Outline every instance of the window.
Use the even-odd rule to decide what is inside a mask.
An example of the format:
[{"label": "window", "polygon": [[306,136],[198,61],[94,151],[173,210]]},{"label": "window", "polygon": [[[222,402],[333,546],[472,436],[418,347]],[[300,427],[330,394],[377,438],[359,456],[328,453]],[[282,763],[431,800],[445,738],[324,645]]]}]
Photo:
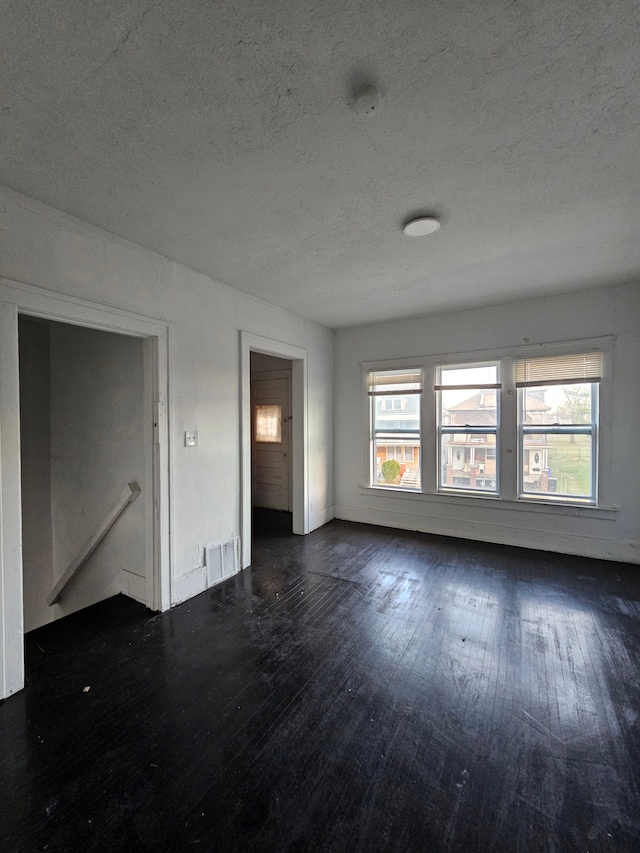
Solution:
[{"label": "window", "polygon": [[519,492],[522,497],[595,502],[597,481],[597,449],[598,391],[601,374],[601,352],[586,353],[516,360],[516,380],[519,396]]},{"label": "window", "polygon": [[496,450],[499,428],[499,401],[498,363],[479,365],[456,365],[439,367],[436,374],[438,383],[435,387],[438,409],[439,489],[443,491],[460,490],[497,492]]},{"label": "window", "polygon": [[282,443],[282,426],[281,405],[255,405],[255,420],[254,427],[255,441],[261,443]]},{"label": "window", "polygon": [[431,358],[420,359],[409,369],[385,369],[384,365],[371,365],[367,373],[370,432],[369,482],[372,486],[470,498],[491,498],[500,500],[595,505],[607,495],[608,479],[599,484],[599,409],[606,404],[608,389],[601,390],[603,355],[596,345],[609,346],[603,338],[569,348],[570,344],[559,343],[495,353],[491,360],[457,359],[455,363],[437,363]]},{"label": "window", "polygon": [[420,477],[419,449],[421,440],[420,425],[420,403],[422,391],[422,373],[419,369],[374,371],[369,374],[368,381],[371,433],[370,437],[371,453],[371,465],[370,484],[397,488],[420,489]]}]

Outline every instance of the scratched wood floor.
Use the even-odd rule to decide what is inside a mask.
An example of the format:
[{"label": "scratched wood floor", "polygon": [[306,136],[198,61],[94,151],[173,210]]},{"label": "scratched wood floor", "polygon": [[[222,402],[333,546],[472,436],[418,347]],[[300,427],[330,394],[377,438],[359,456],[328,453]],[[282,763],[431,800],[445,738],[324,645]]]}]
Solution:
[{"label": "scratched wood floor", "polygon": [[121,596],[27,635],[28,687],[0,706],[0,848],[4,851],[419,851],[640,851],[640,567],[335,522],[303,539],[286,533],[287,516],[265,513],[257,519],[254,567],[165,615],[154,615]]}]

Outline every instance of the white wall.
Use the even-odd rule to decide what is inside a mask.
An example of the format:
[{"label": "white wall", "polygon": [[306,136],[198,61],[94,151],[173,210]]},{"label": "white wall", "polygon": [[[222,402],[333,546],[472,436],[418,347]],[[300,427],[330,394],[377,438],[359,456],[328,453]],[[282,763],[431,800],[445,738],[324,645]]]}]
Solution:
[{"label": "white wall", "polygon": [[[147,573],[153,569],[153,544],[151,534],[153,495],[150,480],[150,448],[145,448],[144,378],[143,340],[67,324],[42,322],[23,317],[19,322],[24,612],[24,631],[28,631],[122,591],[143,602],[147,597]],[[128,482],[136,481],[142,490],[64,592],[60,603],[50,607],[46,600],[54,585]]]},{"label": "white wall", "polygon": [[[310,522],[312,530],[333,516],[332,332],[223,285],[185,267],[3,188],[0,192],[0,232],[3,236],[0,257],[0,276],[62,294],[76,297],[169,323],[172,535],[174,601],[202,590],[205,574],[193,570],[202,562],[204,545],[240,536],[240,414],[239,335],[240,329],[308,350],[308,409]],[[185,449],[182,435],[187,428],[199,430],[199,447]],[[218,464],[222,454],[228,465]]]},{"label": "white wall", "polygon": [[[53,322],[50,327],[51,405],[51,504],[54,582],[61,576],[127,484],[136,481],[141,489],[140,497],[128,506],[97,549],[64,591],[59,603],[50,608],[58,618],[122,591],[141,601],[146,601],[146,575],[153,570],[152,508],[153,497],[150,470],[151,447],[146,448],[145,420],[152,416],[144,411],[144,372],[142,339]],[[52,589],[42,591],[45,597]]]},{"label": "white wall", "polygon": [[[366,326],[335,332],[335,469],[336,517],[399,528],[640,563],[640,454],[638,450],[640,415],[640,285],[585,290],[579,293],[499,305],[486,308]],[[399,358],[443,355],[604,336],[615,335],[612,354],[613,372],[609,411],[603,410],[602,461],[610,469],[608,505],[616,509],[598,510],[502,504],[438,496],[389,494],[383,491],[363,488],[366,477],[363,459],[365,445],[362,362]]]}]

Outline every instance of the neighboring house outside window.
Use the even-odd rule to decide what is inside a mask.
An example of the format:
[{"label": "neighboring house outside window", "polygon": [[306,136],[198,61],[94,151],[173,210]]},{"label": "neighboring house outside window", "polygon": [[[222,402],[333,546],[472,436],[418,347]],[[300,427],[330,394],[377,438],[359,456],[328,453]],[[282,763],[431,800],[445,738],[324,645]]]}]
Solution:
[{"label": "neighboring house outside window", "polygon": [[421,413],[420,400],[422,392],[422,374],[419,368],[415,370],[397,370],[372,372],[369,377],[369,390],[371,433],[371,480],[373,484],[414,489],[420,488],[420,473]]}]

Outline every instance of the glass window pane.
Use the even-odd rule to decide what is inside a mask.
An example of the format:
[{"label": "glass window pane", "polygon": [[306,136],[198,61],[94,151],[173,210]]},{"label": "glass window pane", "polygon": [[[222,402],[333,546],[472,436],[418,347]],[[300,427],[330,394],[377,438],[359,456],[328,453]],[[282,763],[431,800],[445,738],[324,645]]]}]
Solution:
[{"label": "glass window pane", "polygon": [[498,389],[482,387],[483,383],[489,385],[497,382],[497,365],[485,365],[480,367],[458,368],[443,368],[440,373],[440,382],[442,386],[456,385],[461,387],[441,390],[441,403],[440,422],[442,426],[452,425],[457,426],[471,425],[476,426],[495,426],[497,422]]},{"label": "glass window pane", "polygon": [[442,405],[441,420],[442,426],[463,426],[467,425],[476,426],[496,426],[497,420],[496,389],[476,390],[457,390],[442,391]]},{"label": "glass window pane", "polygon": [[483,384],[494,384],[498,382],[497,364],[492,364],[475,367],[462,367],[442,368],[440,372],[441,380],[440,385],[454,385],[465,386]]},{"label": "glass window pane", "polygon": [[522,464],[522,485],[523,493],[536,494],[547,494],[584,498],[591,498],[593,489],[592,482],[592,435],[525,434],[523,441]]},{"label": "glass window pane", "polygon": [[281,406],[277,405],[255,405],[255,441],[265,443],[282,443],[282,427]]},{"label": "glass window pane", "polygon": [[419,438],[415,436],[407,436],[401,445],[395,445],[396,437],[393,444],[383,437],[374,436],[373,447],[375,462],[375,484],[380,485],[413,489],[420,489],[420,465]]},{"label": "glass window pane", "polygon": [[582,384],[553,385],[548,387],[528,388],[524,390],[524,424],[587,424],[592,422],[592,383]]},{"label": "glass window pane", "polygon": [[493,492],[497,492],[496,441],[496,434],[452,434],[443,432],[441,436],[441,485],[446,488]]}]

